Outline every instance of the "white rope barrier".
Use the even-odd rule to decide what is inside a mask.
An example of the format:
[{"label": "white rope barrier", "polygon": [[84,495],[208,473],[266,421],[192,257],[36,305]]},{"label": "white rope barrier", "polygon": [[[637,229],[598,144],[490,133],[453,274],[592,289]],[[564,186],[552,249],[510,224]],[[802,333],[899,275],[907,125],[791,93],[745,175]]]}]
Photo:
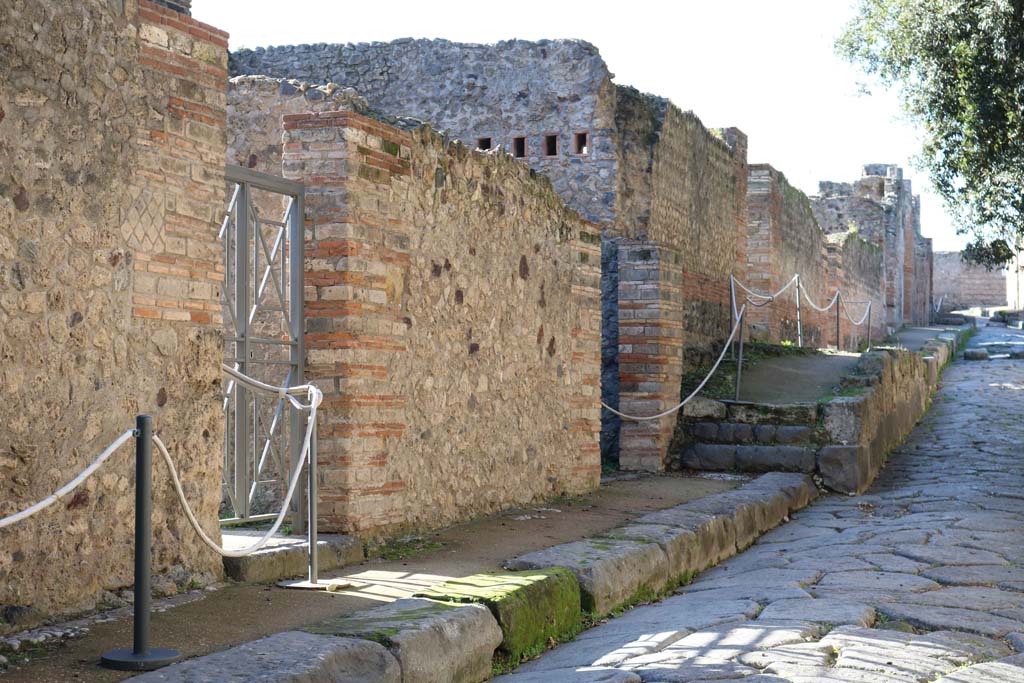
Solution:
[{"label": "white rope barrier", "polygon": [[636,416],[623,413],[601,402],[602,407],[622,418],[635,421],[646,421],[659,419],[678,411],[701,391],[713,375],[721,363],[743,321],[746,310],[746,303],[740,309],[735,323],[728,337],[718,358],[709,372],[697,387],[682,401],[675,406],[658,414],[649,416]]},{"label": "white rope barrier", "polygon": [[[872,305],[872,301],[862,302],[848,302],[842,301],[842,307],[845,317],[855,326],[860,326],[865,322],[870,314]],[[850,315],[845,305],[849,303],[859,303],[863,304],[866,303],[866,308],[863,315],[859,321],[855,321]]]},{"label": "white rope barrier", "polygon": [[935,313],[939,313],[941,310],[942,305],[945,297],[945,295],[941,295],[938,301],[933,307]]},{"label": "white rope barrier", "polygon": [[823,308],[816,305],[807,294],[806,290],[802,290],[804,298],[807,304],[817,311],[823,313],[828,312],[837,302],[840,296],[841,290],[837,290],[830,302]]},{"label": "white rope barrier", "polygon": [[800,275],[794,275],[782,288],[773,294],[770,295],[757,292],[749,288],[733,276],[730,276],[739,287],[749,295],[757,298],[770,301],[776,299],[788,290],[797,280]]},{"label": "white rope barrier", "polygon": [[[225,557],[245,557],[261,549],[277,532],[287,514],[294,492],[303,472],[303,465],[309,460],[313,433],[315,429],[317,411],[323,397],[322,393],[316,386],[308,384],[291,387],[279,387],[261,382],[245,375],[226,365],[222,365],[223,370],[241,384],[258,391],[286,398],[298,409],[309,413],[300,457],[294,468],[294,472],[288,487],[285,498],[272,526],[265,534],[254,543],[240,550],[230,551],[225,549],[210,538],[198,521],[188,502],[172,459],[166,446],[158,436],[154,435],[153,440],[167,465],[179,503],[192,527],[203,542],[214,551]],[[307,406],[296,399],[294,395],[306,393],[309,401]]]},{"label": "white rope barrier", "polygon": [[94,461],[77,476],[54,493],[24,510],[0,519],[0,529],[13,524],[27,518],[63,499],[85,481],[112,455],[126,442],[134,436],[134,430],[128,430],[122,434],[103,451],[98,455]]}]

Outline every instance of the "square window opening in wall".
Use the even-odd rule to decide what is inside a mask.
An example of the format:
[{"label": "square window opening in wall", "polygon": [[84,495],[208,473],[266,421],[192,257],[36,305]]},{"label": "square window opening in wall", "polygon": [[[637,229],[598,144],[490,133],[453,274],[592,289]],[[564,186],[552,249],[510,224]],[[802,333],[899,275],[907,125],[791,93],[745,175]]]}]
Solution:
[{"label": "square window opening in wall", "polygon": [[526,151],[526,136],[517,136],[512,139],[513,156],[516,158],[524,158],[527,156]]},{"label": "square window opening in wall", "polygon": [[558,134],[549,134],[544,136],[544,150],[545,156],[553,157],[558,155]]},{"label": "square window opening in wall", "polygon": [[578,132],[574,134],[574,154],[579,155],[585,155],[589,154],[590,148],[590,144],[589,133],[584,131],[585,132]]},{"label": "square window opening in wall", "polygon": [[482,137],[478,138],[477,149],[483,151],[487,151],[492,149],[492,137]]}]

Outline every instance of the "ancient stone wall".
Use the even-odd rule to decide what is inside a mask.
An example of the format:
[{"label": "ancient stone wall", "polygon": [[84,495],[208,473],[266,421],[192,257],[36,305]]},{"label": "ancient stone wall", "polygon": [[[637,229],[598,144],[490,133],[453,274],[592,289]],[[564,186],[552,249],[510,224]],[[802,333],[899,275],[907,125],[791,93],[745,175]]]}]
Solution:
[{"label": "ancient stone wall", "polygon": [[965,263],[961,257],[961,252],[936,252],[934,256],[934,301],[937,306],[941,298],[941,310],[945,312],[980,306],[1005,306],[1009,304],[1014,288],[1012,274],[1004,269],[987,270],[982,266]]},{"label": "ancient stone wall", "polygon": [[[750,169],[747,194],[748,206],[748,224],[746,251],[746,275],[738,275],[749,288],[761,293],[770,294],[779,291],[798,273],[802,279],[802,286],[813,300],[821,306],[832,293],[826,249],[826,236],[815,219],[807,196],[791,186],[782,173],[768,165],[752,165]],[[768,341],[797,341],[796,316],[796,287],[792,286],[778,300],[761,308],[748,306],[748,331],[751,338]],[[801,323],[803,341],[806,346],[819,346],[824,343],[823,326],[826,320],[802,302]],[[743,292],[738,288],[737,298],[742,304]]]},{"label": "ancient stone wall", "polygon": [[[612,219],[615,186],[614,93],[611,75],[595,47],[582,41],[562,40],[532,42],[515,40],[489,45],[460,44],[444,40],[402,40],[385,43],[299,45],[241,50],[232,54],[232,75],[250,74],[299,79],[320,84],[331,82],[356,89],[376,111],[423,120],[474,148],[482,138],[510,153],[516,152],[514,138],[524,137],[523,160],[549,177],[566,202],[588,220],[602,222]],[[586,150],[577,150],[577,134],[586,134]],[[549,135],[555,137],[553,150],[547,149]]]},{"label": "ancient stone wall", "polygon": [[[842,306],[839,317],[839,345],[842,350],[857,351],[870,338],[876,342],[885,336],[885,312],[882,279],[884,268],[884,257],[882,248],[853,231],[844,234],[836,233],[828,235],[826,249],[828,256],[830,284],[827,294],[823,293],[817,301],[820,306],[838,289],[842,291]],[[816,315],[822,334],[822,346],[832,346],[836,345],[835,308],[825,314],[810,313]],[[871,302],[871,310],[868,316],[867,302]]]},{"label": "ancient stone wall", "polygon": [[367,536],[438,525],[559,494],[584,492],[597,486],[599,477],[600,285],[600,240],[598,231],[568,209],[547,181],[508,155],[475,153],[425,127],[404,130],[350,111],[285,115],[284,166],[286,175],[305,182],[307,214],[310,220],[306,258],[307,376],[326,390],[320,434],[322,527]]},{"label": "ancient stone wall", "polygon": [[[227,34],[146,0],[115,3],[99,0],[65,3],[12,1],[0,11],[0,69],[5,83],[0,93],[0,287],[0,515],[10,514],[42,499],[73,478],[143,412],[154,415],[156,430],[169,445],[200,521],[214,530],[220,496],[222,417],[219,405],[221,342],[217,283],[223,278],[216,233],[223,207],[224,124]],[[130,442],[70,497],[23,522],[0,531],[0,633],[31,626],[47,616],[119,601],[113,592],[132,586],[134,459]],[[221,576],[220,559],[201,545],[180,511],[163,464],[154,465],[153,559],[158,593]]]},{"label": "ancient stone wall", "polygon": [[882,247],[884,263],[883,279],[886,325],[893,330],[904,324],[928,324],[925,294],[928,288],[926,262],[930,245],[923,241],[920,232],[920,199],[912,194],[911,180],[903,178],[903,170],[896,165],[866,164],[860,179],[852,183],[821,182],[818,196],[812,197],[812,207],[819,223],[826,234],[855,230],[861,237]]}]

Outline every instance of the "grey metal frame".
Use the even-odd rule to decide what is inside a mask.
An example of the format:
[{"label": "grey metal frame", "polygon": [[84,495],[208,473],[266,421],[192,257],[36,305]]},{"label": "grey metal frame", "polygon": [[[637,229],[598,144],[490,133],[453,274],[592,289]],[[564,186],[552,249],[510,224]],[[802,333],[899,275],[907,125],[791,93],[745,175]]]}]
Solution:
[{"label": "grey metal frame", "polygon": [[[255,377],[254,370],[261,366],[288,365],[286,386],[304,384],[303,304],[304,270],[303,254],[304,230],[303,184],[228,164],[225,169],[226,180],[235,186],[220,233],[224,246],[225,285],[220,288],[230,333],[225,338],[231,361],[241,373]],[[274,514],[253,514],[251,505],[258,486],[276,481],[259,479],[269,457],[278,462],[279,470],[291,476],[300,459],[306,415],[278,397],[269,426],[260,416],[257,396],[240,384],[229,381],[224,390],[225,427],[225,478],[231,465],[231,481],[224,481],[225,494],[235,514],[232,518],[220,520],[223,525],[273,518]],[[288,339],[275,339],[252,334],[250,327],[259,311],[280,311],[288,331]],[[281,220],[263,219],[252,203],[254,189],[288,198],[288,206]],[[294,498],[291,514],[294,532],[305,531],[309,501],[300,487]],[[288,346],[288,359],[256,357],[256,350],[273,346]],[[262,305],[267,289],[277,295],[278,307]],[[276,227],[276,234],[269,245],[263,234],[264,226]],[[283,446],[283,422],[288,417],[288,444]],[[284,450],[288,453],[287,467],[284,461]]]}]

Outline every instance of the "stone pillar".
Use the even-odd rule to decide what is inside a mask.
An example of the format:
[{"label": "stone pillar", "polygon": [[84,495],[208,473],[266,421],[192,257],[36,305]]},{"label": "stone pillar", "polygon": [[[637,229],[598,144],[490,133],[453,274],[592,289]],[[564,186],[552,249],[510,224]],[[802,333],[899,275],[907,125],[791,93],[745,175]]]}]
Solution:
[{"label": "stone pillar", "polygon": [[404,434],[407,397],[390,392],[390,368],[397,366],[393,356],[407,352],[406,333],[412,321],[402,317],[400,298],[410,265],[409,227],[387,215],[392,197],[391,178],[410,175],[410,134],[348,111],[284,115],[283,174],[305,184],[306,234],[305,274],[306,346],[306,377],[324,390],[319,430],[320,522],[323,531],[353,533],[392,524],[389,512],[397,508],[388,498],[402,495],[407,483],[389,472],[387,442]]},{"label": "stone pillar", "polygon": [[[681,388],[683,334],[680,254],[665,246],[642,240],[623,239],[619,244],[619,356],[620,410],[626,414],[649,415],[663,411],[678,402]],[[621,468],[628,470],[664,471],[668,446],[678,417],[674,414],[653,421],[622,421],[619,459]]]}]

